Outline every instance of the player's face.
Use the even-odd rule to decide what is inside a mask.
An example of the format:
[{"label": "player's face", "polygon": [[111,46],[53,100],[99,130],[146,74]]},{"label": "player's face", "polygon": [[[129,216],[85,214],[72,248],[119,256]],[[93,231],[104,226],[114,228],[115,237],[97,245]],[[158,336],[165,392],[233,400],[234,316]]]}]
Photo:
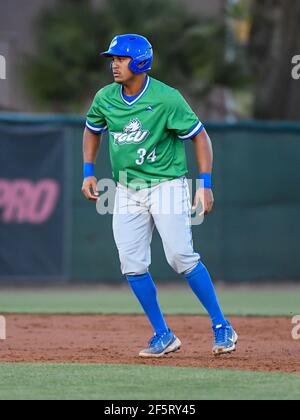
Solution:
[{"label": "player's face", "polygon": [[116,83],[120,83],[121,84],[126,82],[131,79],[134,75],[129,68],[129,63],[133,60],[129,57],[112,56],[112,70],[114,78]]}]

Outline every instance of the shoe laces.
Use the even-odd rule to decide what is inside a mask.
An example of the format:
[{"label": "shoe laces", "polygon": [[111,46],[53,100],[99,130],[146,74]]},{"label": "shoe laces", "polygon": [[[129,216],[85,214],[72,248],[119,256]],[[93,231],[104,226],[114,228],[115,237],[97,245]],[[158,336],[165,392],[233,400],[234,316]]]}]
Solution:
[{"label": "shoe laces", "polygon": [[226,341],[227,337],[227,327],[225,326],[223,326],[219,328],[214,327],[214,331],[215,341],[218,343],[222,343]]},{"label": "shoe laces", "polygon": [[150,339],[149,344],[150,346],[154,345],[159,342],[159,340],[167,334],[168,333],[164,333],[157,335],[158,334],[154,334],[154,336]]}]

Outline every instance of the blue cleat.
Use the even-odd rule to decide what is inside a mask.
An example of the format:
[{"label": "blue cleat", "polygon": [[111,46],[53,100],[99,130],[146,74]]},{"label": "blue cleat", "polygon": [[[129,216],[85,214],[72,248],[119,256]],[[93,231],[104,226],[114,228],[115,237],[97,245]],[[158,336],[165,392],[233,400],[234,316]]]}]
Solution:
[{"label": "blue cleat", "polygon": [[236,350],[236,345],[238,340],[238,336],[231,325],[227,320],[227,325],[218,325],[213,328],[214,335],[215,339],[213,350],[213,355],[217,356],[230,353]]},{"label": "blue cleat", "polygon": [[174,333],[169,330],[169,332],[164,333],[160,335],[154,335],[151,339],[148,344],[148,348],[141,351],[139,354],[140,357],[149,357],[158,358],[163,356],[168,353],[175,352],[179,350],[181,346],[181,342],[174,334]]}]

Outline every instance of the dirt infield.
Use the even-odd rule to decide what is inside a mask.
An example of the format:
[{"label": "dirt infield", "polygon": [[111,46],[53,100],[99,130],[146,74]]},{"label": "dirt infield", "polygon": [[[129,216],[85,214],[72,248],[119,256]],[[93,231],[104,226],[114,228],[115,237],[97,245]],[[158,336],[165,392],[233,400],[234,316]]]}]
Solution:
[{"label": "dirt infield", "polygon": [[168,316],[167,320],[170,326],[180,338],[183,344],[181,351],[158,360],[140,359],[137,355],[140,349],[144,348],[152,332],[143,316],[50,316],[8,315],[6,319],[7,323],[7,341],[0,341],[0,362],[55,362],[78,363],[114,363],[160,365],[185,367],[230,368],[257,371],[263,371],[300,372],[300,340],[296,341],[292,339],[291,332],[292,328],[291,319],[287,318],[231,318],[234,326],[239,334],[240,338],[237,353],[216,359],[211,355],[212,335],[210,324],[208,318],[192,316]]}]

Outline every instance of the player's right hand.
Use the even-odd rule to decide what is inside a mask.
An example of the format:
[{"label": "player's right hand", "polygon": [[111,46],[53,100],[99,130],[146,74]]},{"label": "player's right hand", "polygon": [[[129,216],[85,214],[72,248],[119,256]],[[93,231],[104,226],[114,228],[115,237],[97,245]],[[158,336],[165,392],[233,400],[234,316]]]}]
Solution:
[{"label": "player's right hand", "polygon": [[97,201],[97,198],[98,200],[100,194],[99,193],[97,190],[97,179],[94,177],[88,177],[84,179],[82,188],[82,192],[86,199],[91,200]]}]

